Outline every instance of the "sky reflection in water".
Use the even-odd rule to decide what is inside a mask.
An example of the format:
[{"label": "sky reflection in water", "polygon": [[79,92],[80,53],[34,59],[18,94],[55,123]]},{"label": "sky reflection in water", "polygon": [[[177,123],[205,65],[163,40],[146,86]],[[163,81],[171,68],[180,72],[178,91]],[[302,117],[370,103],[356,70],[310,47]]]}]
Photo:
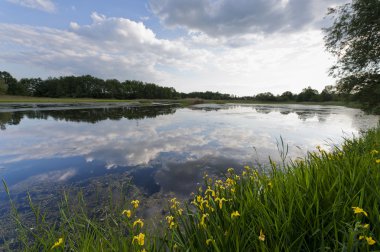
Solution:
[{"label": "sky reflection in water", "polygon": [[173,192],[178,195],[188,195],[202,179],[203,172],[219,175],[229,167],[239,168],[246,164],[251,165],[254,161],[267,162],[269,154],[274,159],[280,158],[276,143],[282,138],[289,147],[289,158],[301,157],[309,150],[314,150],[316,145],[320,145],[327,149],[333,144],[339,144],[343,138],[358,134],[359,130],[375,126],[379,117],[365,115],[359,110],[333,106],[271,105],[201,105],[190,108],[178,109],[171,107],[143,107],[79,108],[48,110],[33,110],[0,112],[0,176],[14,189],[26,188],[39,183],[66,183],[116,173],[129,171],[136,184],[150,194],[160,191],[166,193]]}]

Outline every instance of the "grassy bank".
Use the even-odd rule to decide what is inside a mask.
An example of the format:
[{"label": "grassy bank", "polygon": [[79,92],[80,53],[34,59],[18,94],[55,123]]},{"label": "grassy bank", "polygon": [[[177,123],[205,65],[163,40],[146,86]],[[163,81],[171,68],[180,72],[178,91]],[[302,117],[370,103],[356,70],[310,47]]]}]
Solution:
[{"label": "grassy bank", "polygon": [[28,251],[47,251],[52,249],[58,251],[225,251],[369,251],[380,250],[380,128],[369,131],[359,138],[346,140],[343,145],[328,153],[319,148],[302,160],[297,160],[287,165],[271,163],[265,172],[254,167],[244,167],[242,174],[237,174],[233,168],[229,169],[223,180],[214,180],[205,174],[205,185],[195,193],[191,203],[179,202],[174,198],[168,202],[169,213],[164,216],[161,224],[156,228],[149,227],[139,216],[138,211],[140,202],[130,198],[127,204],[116,206],[109,206],[111,210],[98,217],[89,217],[84,209],[85,199],[79,197],[76,204],[71,204],[67,196],[62,198],[60,217],[55,224],[47,223],[41,210],[30,201],[31,207],[35,214],[35,225],[25,226],[17,214],[16,207],[13,208],[13,214],[19,230],[19,243],[11,245],[16,248]]},{"label": "grassy bank", "polygon": [[208,103],[223,104],[229,103],[252,104],[291,104],[314,105],[323,105],[344,106],[354,108],[360,108],[360,103],[351,102],[349,103],[341,101],[317,102],[296,102],[292,101],[286,102],[263,102],[252,100],[207,100],[194,98],[165,100],[159,99],[139,99],[129,100],[107,99],[78,98],[56,98],[40,97],[20,96],[0,95],[0,104],[3,103],[114,103],[131,102],[144,104],[148,104],[154,102],[172,103],[176,103],[184,107],[196,104]]}]

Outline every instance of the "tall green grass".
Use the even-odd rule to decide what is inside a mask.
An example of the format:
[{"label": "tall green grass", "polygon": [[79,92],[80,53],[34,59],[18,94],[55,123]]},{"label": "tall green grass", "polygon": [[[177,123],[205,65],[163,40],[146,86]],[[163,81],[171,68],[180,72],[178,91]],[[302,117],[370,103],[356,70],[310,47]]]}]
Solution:
[{"label": "tall green grass", "polygon": [[[163,220],[160,232],[142,226],[136,213],[136,205],[131,202],[119,208],[114,207],[114,211],[99,219],[89,217],[81,206],[84,202],[75,207],[70,206],[67,197],[63,197],[59,219],[53,224],[46,222],[43,214],[30,200],[30,204],[35,214],[35,228],[31,229],[23,224],[14,208],[12,214],[19,228],[20,249],[27,251],[50,251],[56,245],[52,250],[63,251],[255,251],[371,251],[380,250],[380,128],[369,131],[359,138],[345,140],[344,144],[328,153],[319,148],[316,152],[312,152],[304,159],[285,164],[276,164],[272,161],[267,173],[260,173],[253,167],[244,167],[243,174],[237,174],[233,168],[229,169],[223,180],[216,180],[206,175],[204,185],[194,195],[192,203],[188,204],[173,199],[168,202],[169,213]],[[128,211],[122,214],[123,210],[131,210],[131,216]]]}]

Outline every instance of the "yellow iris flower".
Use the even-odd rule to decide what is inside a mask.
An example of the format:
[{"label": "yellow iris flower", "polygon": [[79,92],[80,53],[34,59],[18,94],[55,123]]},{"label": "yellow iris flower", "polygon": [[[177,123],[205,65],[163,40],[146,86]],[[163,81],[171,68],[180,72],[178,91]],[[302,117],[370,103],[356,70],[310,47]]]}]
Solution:
[{"label": "yellow iris flower", "polygon": [[134,243],[136,241],[138,245],[143,246],[145,241],[145,234],[141,233],[138,235],[133,237],[132,243]]},{"label": "yellow iris flower", "polygon": [[131,201],[131,203],[135,209],[138,208],[140,202],[138,201],[140,200],[135,200]]},{"label": "yellow iris flower", "polygon": [[62,239],[64,238],[59,238],[57,242],[55,242],[53,246],[50,248],[52,249],[56,248],[62,245],[64,240]]},{"label": "yellow iris flower", "polygon": [[199,226],[205,228],[206,227],[205,220],[209,215],[210,214],[203,214],[201,218],[201,223],[200,221]]},{"label": "yellow iris flower", "polygon": [[362,209],[363,208],[356,207],[352,207],[353,210],[355,214],[361,214],[361,213],[365,215],[367,218],[368,215],[369,214]]},{"label": "yellow iris flower", "polygon": [[370,245],[370,246],[375,244],[377,242],[371,237],[369,237],[361,235],[360,237],[359,235],[359,240],[364,240],[364,239],[366,240],[368,245]]},{"label": "yellow iris flower", "polygon": [[368,244],[369,245],[373,245],[377,242],[371,237],[367,237],[365,238]]},{"label": "yellow iris flower", "polygon": [[123,210],[122,213],[122,215],[126,215],[129,219],[130,218],[132,213],[131,210]]},{"label": "yellow iris flower", "polygon": [[141,219],[139,219],[135,221],[134,220],[133,227],[137,226],[135,225],[140,225],[142,229],[144,225],[144,224],[142,220]]},{"label": "yellow iris flower", "polygon": [[259,238],[260,241],[265,241],[265,235],[262,230],[260,230],[260,234],[258,238]]},{"label": "yellow iris flower", "polygon": [[376,150],[372,150],[370,153],[373,155],[377,155],[379,152]]},{"label": "yellow iris flower", "polygon": [[231,213],[231,218],[235,218],[240,217],[240,213],[237,211]]},{"label": "yellow iris flower", "polygon": [[219,202],[218,205],[219,203],[219,208],[222,209],[223,203],[223,201],[228,201],[224,198],[219,199],[221,198],[219,198],[217,198],[216,197],[215,202]]}]

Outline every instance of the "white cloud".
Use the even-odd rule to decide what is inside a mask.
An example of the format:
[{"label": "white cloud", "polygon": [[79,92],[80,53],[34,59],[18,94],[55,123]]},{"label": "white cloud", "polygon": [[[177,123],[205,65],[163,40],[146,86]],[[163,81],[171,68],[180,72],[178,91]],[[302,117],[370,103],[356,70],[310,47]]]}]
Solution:
[{"label": "white cloud", "polygon": [[56,9],[55,4],[50,0],[6,0],[9,2],[20,5],[26,7],[30,8],[35,9],[41,10],[47,12],[54,12]]},{"label": "white cloud", "polygon": [[[264,34],[233,34],[215,37],[199,31],[191,31],[185,36],[171,40],[158,38],[154,31],[145,26],[143,22],[137,22],[124,18],[108,17],[95,12],[91,15],[92,23],[84,25],[72,21],[67,30],[12,24],[0,24],[0,61],[27,66],[37,67],[56,76],[74,74],[74,75],[89,74],[102,78],[133,79],[161,84],[175,87],[179,91],[185,92],[210,90],[245,96],[267,91],[281,93],[287,90],[298,92],[309,85],[322,91],[324,86],[335,82],[327,75],[328,68],[332,63],[324,50],[321,30],[309,30],[300,32]],[[35,70],[30,76],[35,76]]]},{"label": "white cloud", "polygon": [[319,27],[321,21],[328,7],[340,3],[346,2],[346,0],[196,0],[188,1],[166,0],[150,0],[150,6],[153,12],[160,18],[163,23],[169,27],[183,27],[190,30],[201,31],[211,36],[226,36],[241,35],[249,33],[268,33],[298,31],[307,27]]},{"label": "white cloud", "polygon": [[[10,24],[0,24],[0,35],[3,39],[0,43],[0,59],[7,62],[28,64],[56,71],[56,75],[73,74],[91,74],[105,78],[134,79],[146,81],[163,81],[166,76],[166,72],[157,70],[159,66],[189,68],[197,68],[198,62],[206,53],[201,50],[188,50],[181,42],[158,39],[153,31],[147,28],[143,23],[121,18],[109,18],[94,12],[91,16],[92,24],[82,26],[74,22],[70,24],[70,30],[61,30],[52,28]],[[193,59],[187,62],[189,58]]]}]

